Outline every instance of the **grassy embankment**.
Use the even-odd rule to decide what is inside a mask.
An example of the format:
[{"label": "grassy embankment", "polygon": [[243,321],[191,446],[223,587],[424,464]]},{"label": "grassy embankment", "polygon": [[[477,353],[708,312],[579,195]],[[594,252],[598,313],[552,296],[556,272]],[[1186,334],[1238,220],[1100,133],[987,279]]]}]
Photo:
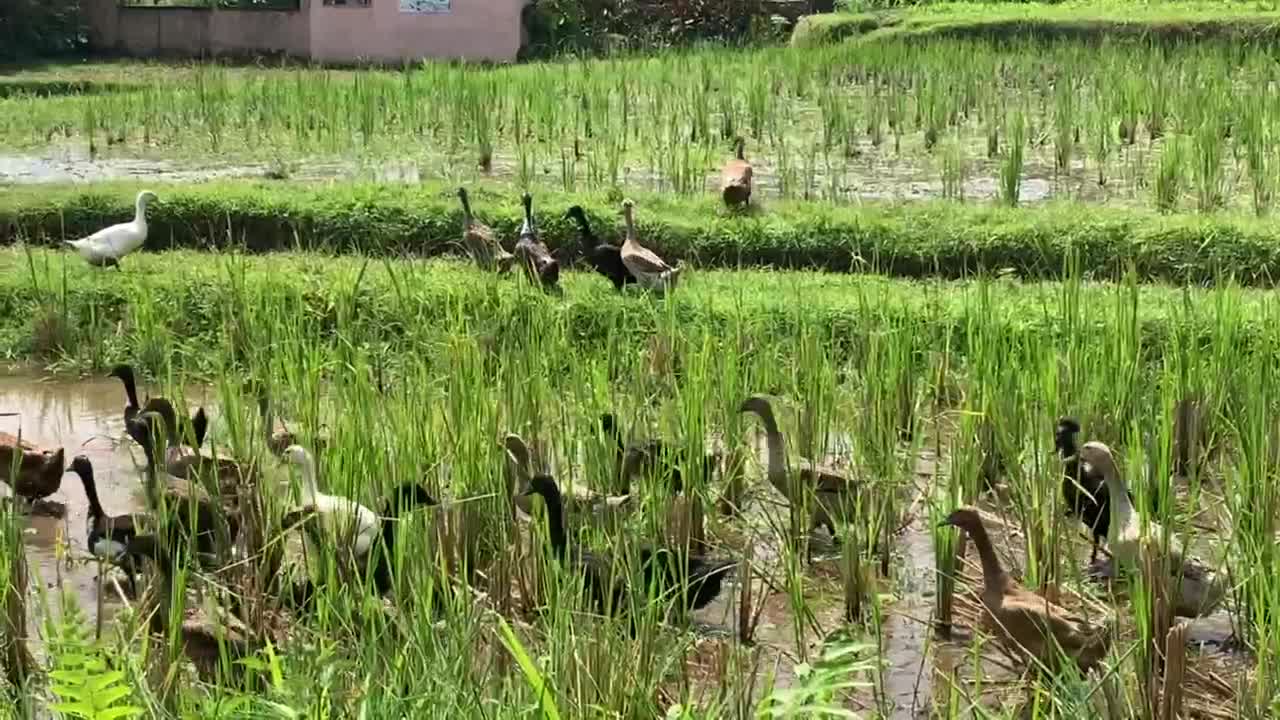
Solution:
[{"label": "grassy embankment", "polygon": [[[846,208],[825,203],[767,202],[744,217],[728,213],[713,199],[638,195],[637,221],[643,241],[668,258],[704,267],[772,267],[880,272],[891,276],[956,278],[983,271],[1033,278],[1059,278],[1068,264],[1097,279],[1110,279],[1132,268],[1140,280],[1204,283],[1229,274],[1245,285],[1270,285],[1280,274],[1280,235],[1271,222],[1230,214],[1165,216],[1137,210],[1105,210],[1064,203],[1026,210],[945,203],[873,204]],[[460,253],[461,211],[451,186],[438,183],[406,185],[225,181],[193,185],[151,186],[163,199],[150,211],[150,248],[238,248],[254,252],[296,249],[392,256],[402,253],[429,256]],[[10,188],[0,199],[0,243],[23,239],[39,243],[75,238],[131,217],[136,184],[112,183],[93,186],[35,186]],[[598,236],[619,243],[622,230],[616,196],[546,191],[537,193],[535,208],[543,238],[565,260],[573,260],[581,249],[576,228],[563,214],[570,203],[584,204]],[[511,244],[521,219],[517,189],[492,184],[473,189],[475,211]]]},{"label": "grassy embankment", "polygon": [[1218,1],[1128,2],[1087,0],[1055,3],[1027,2],[926,2],[904,8],[889,8],[862,12],[848,11],[811,15],[802,19],[791,36],[794,47],[814,47],[854,37],[861,42],[875,42],[906,37],[968,37],[999,41],[1029,37],[1092,43],[1129,39],[1174,43],[1214,40],[1270,43],[1280,39],[1280,13],[1274,3],[1231,0]]},{"label": "grassy embankment", "polygon": [[[1142,604],[1111,600],[1080,577],[1082,548],[1056,502],[1060,473],[1048,456],[1053,418],[1068,413],[1083,417],[1090,435],[1116,446],[1141,499],[1159,492],[1163,522],[1198,540],[1213,564],[1229,563],[1238,582],[1232,616],[1259,655],[1226,677],[1248,689],[1237,697],[1211,700],[1218,708],[1269,701],[1280,643],[1273,574],[1250,571],[1276,562],[1272,468],[1277,306],[1269,294],[1227,287],[1207,292],[1121,284],[907,283],[862,276],[749,272],[701,272],[664,304],[639,294],[619,298],[596,277],[570,275],[563,299],[451,264],[292,255],[244,257],[187,252],[140,255],[124,273],[93,271],[66,254],[0,254],[5,349],[84,369],[129,357],[179,388],[187,377],[213,378],[221,402],[213,442],[244,457],[260,445],[241,382],[251,376],[268,381],[297,428],[328,427],[324,486],[376,506],[400,482],[422,479],[454,505],[404,524],[401,589],[391,611],[338,584],[323,591],[316,616],[277,614],[275,595],[222,576],[245,601],[253,635],[274,642],[245,680],[234,673],[204,684],[164,683],[173,646],[144,645],[128,619],[96,649],[72,642],[52,662],[109,661],[130,692],[114,701],[149,711],[199,713],[214,705],[338,714],[490,717],[485,708],[555,704],[561,717],[586,717],[602,706],[626,718],[665,714],[674,702],[701,708],[696,717],[756,717],[773,668],[808,659],[816,672],[776,679],[793,690],[775,701],[850,705],[835,683],[855,680],[860,706],[889,711],[884,682],[895,670],[872,661],[895,606],[878,588],[906,594],[893,535],[918,492],[924,528],[958,503],[979,501],[981,467],[995,468],[1004,489],[985,506],[1024,530],[1004,539],[1032,586],[1050,582],[1089,598],[1081,609],[1120,602],[1113,677],[1028,682],[1054,699],[1037,718],[1083,712],[1104,682],[1128,715],[1156,702],[1142,678],[1159,667],[1149,648],[1156,623]],[[665,630],[641,593],[636,637],[620,621],[594,623],[573,612],[590,606],[542,554],[545,534],[534,530],[532,547],[505,507],[507,487],[494,439],[515,428],[539,443],[544,464],[563,481],[610,489],[611,446],[594,425],[605,409],[616,410],[629,428],[701,445],[723,442],[731,469],[713,479],[693,478],[689,496],[704,507],[713,554],[739,559],[754,547],[729,593],[728,632],[756,645]],[[850,470],[875,488],[845,538],[845,561],[807,570],[792,516],[770,499],[756,466],[745,443],[753,422],[736,412],[743,397],[764,390],[784,397],[783,422],[797,454],[857,460]],[[668,535],[672,502],[645,483],[639,512],[617,526],[585,530],[580,539],[631,569],[640,542]],[[1028,696],[991,667],[967,665],[950,676],[998,717],[1014,717]],[[1174,407],[1194,401],[1205,434],[1197,441],[1176,428]],[[1191,479],[1173,479],[1168,471],[1179,442],[1193,460]],[[940,590],[937,609],[954,600],[955,622],[967,627],[966,599]],[[77,687],[61,673],[58,686],[20,695],[27,703]],[[998,653],[980,636],[956,642],[958,652]],[[938,568],[951,567],[949,534],[937,532]],[[872,580],[880,558],[869,539],[881,537],[890,577]],[[926,449],[938,452],[938,466],[921,479],[917,460]],[[512,624],[524,650],[508,649],[503,623]],[[716,514],[725,501],[746,510],[737,519]],[[266,518],[278,517],[284,501],[270,493]],[[1215,662],[1215,653],[1190,650],[1190,663]],[[819,662],[846,640],[853,653]],[[437,562],[455,569],[445,586]],[[838,607],[857,611],[846,626]],[[443,516],[456,524],[428,531]]]}]

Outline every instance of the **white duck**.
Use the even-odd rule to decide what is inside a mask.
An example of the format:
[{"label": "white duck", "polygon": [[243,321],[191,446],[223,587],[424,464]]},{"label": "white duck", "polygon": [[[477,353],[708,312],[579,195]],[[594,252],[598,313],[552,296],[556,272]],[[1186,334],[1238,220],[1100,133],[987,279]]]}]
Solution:
[{"label": "white duck", "polygon": [[146,211],[149,203],[158,200],[157,194],[148,190],[143,190],[137,195],[134,221],[114,225],[81,239],[64,241],[76,250],[90,265],[98,267],[116,266],[119,270],[119,261],[125,256],[139,249],[145,242],[147,235]]},{"label": "white duck", "polygon": [[678,267],[673,268],[652,251],[644,247],[638,242],[633,217],[634,202],[628,199],[623,201],[623,210],[626,226],[626,233],[624,243],[621,248],[621,258],[626,268],[637,280],[641,286],[664,294],[667,290],[674,290],[682,269]]},{"label": "white duck", "polygon": [[1122,566],[1140,567],[1143,550],[1167,553],[1167,566],[1172,572],[1168,579],[1177,592],[1169,594],[1175,598],[1174,614],[1184,617],[1200,617],[1209,615],[1221,604],[1227,593],[1226,577],[1195,558],[1186,556],[1177,538],[1167,537],[1167,531],[1158,523],[1150,518],[1143,524],[1135,512],[1125,482],[1119,472],[1110,448],[1101,442],[1092,441],[1085,444],[1079,451],[1080,460],[1102,475],[1107,485],[1110,501],[1111,520],[1108,535],[1108,549],[1115,563]]},{"label": "white duck", "polygon": [[364,558],[369,552],[379,535],[380,527],[378,517],[373,511],[349,498],[321,493],[317,488],[315,460],[307,450],[296,444],[285,449],[284,459],[300,469],[302,490],[301,506],[308,509],[313,508],[324,528],[331,536],[351,543],[351,548],[356,559]]}]

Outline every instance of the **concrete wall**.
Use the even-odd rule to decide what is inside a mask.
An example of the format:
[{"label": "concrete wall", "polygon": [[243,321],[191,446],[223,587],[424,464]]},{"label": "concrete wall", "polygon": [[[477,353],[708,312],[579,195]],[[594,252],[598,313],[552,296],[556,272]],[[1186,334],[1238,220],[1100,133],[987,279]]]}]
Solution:
[{"label": "concrete wall", "polygon": [[372,61],[394,63],[425,58],[454,58],[502,61],[514,60],[522,42],[521,11],[527,0],[453,0],[449,11],[437,14],[401,13],[399,0],[371,0],[371,6],[325,6],[321,0],[302,0],[300,11],[232,10],[164,7],[120,7],[117,0],[82,0],[82,11],[89,26],[89,41],[93,49],[136,56],[173,55],[196,57],[203,55],[277,53],[329,62]]},{"label": "concrete wall", "polygon": [[453,0],[447,12],[436,14],[414,14],[400,12],[400,0],[372,0],[369,6],[333,6],[314,0],[311,6],[311,57],[320,61],[372,60],[392,63],[423,58],[458,58],[476,60],[513,61],[521,45],[521,11],[527,0]]}]

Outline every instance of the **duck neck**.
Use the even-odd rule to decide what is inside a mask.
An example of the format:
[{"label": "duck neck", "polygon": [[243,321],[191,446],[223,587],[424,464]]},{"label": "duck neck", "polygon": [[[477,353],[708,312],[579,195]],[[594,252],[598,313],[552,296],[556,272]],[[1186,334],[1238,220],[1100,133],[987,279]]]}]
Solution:
[{"label": "duck neck", "polygon": [[562,497],[558,488],[544,494],[547,510],[549,533],[552,547],[558,557],[564,557],[567,552],[567,536],[564,521],[564,513]]},{"label": "duck neck", "polygon": [[767,406],[755,409],[765,428],[768,460],[768,478],[772,484],[780,489],[786,488],[786,474],[787,464],[785,440],[780,431],[771,407]]},{"label": "duck neck", "polygon": [[1061,457],[1065,460],[1076,456],[1078,452],[1075,435],[1074,433],[1065,433],[1061,436],[1061,440],[1059,449]]},{"label": "duck neck", "polygon": [[1133,512],[1133,507],[1124,481],[1120,477],[1116,469],[1112,467],[1103,472],[1109,496],[1110,518],[1110,528],[1112,533],[1118,533],[1129,525]]},{"label": "duck neck", "polygon": [[136,387],[136,380],[134,374],[131,369],[126,368],[120,374],[120,378],[125,389],[128,402],[130,407],[136,409],[140,408]]},{"label": "duck neck", "polygon": [[143,449],[146,456],[145,477],[145,489],[148,500],[152,508],[162,507],[159,488],[157,464],[156,458],[157,454],[154,447],[148,447]]},{"label": "duck neck", "polygon": [[134,224],[139,227],[145,229],[147,224],[146,218],[147,200],[141,196],[136,200]]},{"label": "duck neck", "polygon": [[589,248],[594,247],[597,243],[594,235],[585,214],[575,214],[574,218],[578,226],[581,238],[584,244]]},{"label": "duck neck", "polygon": [[473,222],[473,218],[467,193],[464,191],[458,194],[463,210],[463,217],[464,225],[471,226]]},{"label": "duck neck", "polygon": [[92,468],[88,467],[83,468],[77,467],[76,472],[81,479],[88,502],[88,517],[91,522],[95,522],[106,515],[101,505],[97,490]]},{"label": "duck neck", "polygon": [[996,553],[984,524],[980,520],[968,531],[979,554],[982,564],[985,588],[989,591],[1003,591],[1006,584],[1007,578]]},{"label": "duck neck", "polygon": [[736,144],[736,159],[741,161],[745,161],[745,141],[740,138]]},{"label": "duck neck", "polygon": [[624,211],[625,224],[626,230],[625,235],[624,244],[634,244],[636,240],[636,234],[633,216],[633,210],[629,205]]},{"label": "duck neck", "polygon": [[303,504],[313,504],[319,493],[317,486],[315,460],[308,455],[303,457],[299,462],[301,479],[302,497]]},{"label": "duck neck", "polygon": [[522,200],[524,208],[524,226],[522,230],[522,234],[532,234],[536,231],[532,211],[532,197],[526,194]]},{"label": "duck neck", "polygon": [[259,413],[263,423],[264,429],[264,435],[269,439],[271,438],[274,430],[274,419],[269,398],[264,394],[258,398],[258,405]]}]

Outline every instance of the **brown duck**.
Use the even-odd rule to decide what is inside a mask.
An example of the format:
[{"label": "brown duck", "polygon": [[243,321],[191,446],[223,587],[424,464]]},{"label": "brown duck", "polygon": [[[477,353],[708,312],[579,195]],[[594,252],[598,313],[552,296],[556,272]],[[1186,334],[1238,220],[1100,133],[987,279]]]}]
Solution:
[{"label": "brown duck", "polygon": [[60,487],[65,467],[64,450],[60,448],[53,452],[40,451],[29,443],[7,433],[0,433],[0,480],[9,484],[13,489],[14,494],[31,502],[41,500],[57,492]]},{"label": "brown duck", "polygon": [[753,170],[752,164],[745,159],[745,142],[743,138],[738,137],[735,144],[736,157],[728,161],[723,169],[721,185],[723,201],[728,208],[741,208],[749,205],[752,192]]},{"label": "brown duck", "polygon": [[515,256],[504,249],[491,228],[475,220],[472,214],[468,194],[465,188],[459,188],[457,194],[463,208],[463,242],[466,249],[478,266],[487,270],[496,270],[500,273],[506,273],[512,266]]},{"label": "brown duck", "polygon": [[1110,645],[1110,635],[1105,627],[1095,627],[1045,598],[1018,585],[1003,569],[978,511],[971,508],[961,508],[950,514],[940,525],[961,528],[970,536],[980,556],[983,570],[983,585],[981,599],[992,628],[1007,645],[1028,654],[1047,667],[1054,668],[1063,652],[1075,661],[1082,673],[1098,665],[1108,652]]},{"label": "brown duck", "polygon": [[[858,489],[854,481],[838,469],[827,465],[815,463],[807,459],[801,459],[795,471],[798,475],[799,483],[796,487],[813,486],[815,497],[811,528],[824,527],[836,539],[835,519],[844,519],[855,504],[854,500]],[[788,467],[784,437],[780,431],[770,402],[766,397],[757,395],[749,398],[740,407],[740,412],[752,412],[759,416],[765,427],[768,455],[768,481],[793,503],[799,502],[800,498],[792,496],[793,488],[788,479]]]}]

